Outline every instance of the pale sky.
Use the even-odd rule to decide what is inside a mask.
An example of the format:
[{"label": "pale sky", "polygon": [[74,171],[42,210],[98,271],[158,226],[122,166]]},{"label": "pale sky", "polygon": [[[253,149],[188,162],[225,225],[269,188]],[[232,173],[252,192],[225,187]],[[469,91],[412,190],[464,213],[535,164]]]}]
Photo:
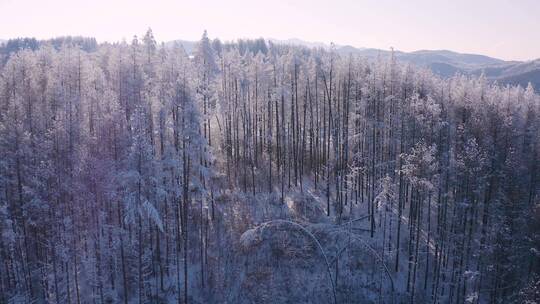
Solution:
[{"label": "pale sky", "polygon": [[460,52],[477,53],[509,60],[526,60],[540,58],[540,0],[324,0],[268,0],[264,1],[224,0],[175,1],[169,0],[141,1],[137,0],[0,0],[0,39],[24,37],[48,38],[67,35],[95,36],[99,41],[118,41],[125,37],[128,41],[135,35],[142,36],[147,28],[151,27],[157,40],[164,41],[179,39],[198,40],[205,28],[211,38],[218,37],[222,40],[263,37],[280,39],[297,38],[304,40],[354,46],[409,51],[424,49],[447,49]]}]

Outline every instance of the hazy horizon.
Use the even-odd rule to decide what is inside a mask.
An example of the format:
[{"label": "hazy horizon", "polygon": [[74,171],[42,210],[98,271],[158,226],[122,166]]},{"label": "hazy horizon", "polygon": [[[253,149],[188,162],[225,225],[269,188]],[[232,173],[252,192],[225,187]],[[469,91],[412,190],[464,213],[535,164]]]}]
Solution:
[{"label": "hazy horizon", "polygon": [[205,28],[212,38],[216,37],[222,40],[234,40],[240,38],[258,38],[286,40],[293,38],[311,42],[333,43],[358,47],[385,49],[393,48],[407,52],[421,50],[451,50],[456,52],[478,54],[509,60],[532,60],[540,57],[540,40],[530,38],[529,32],[540,27],[540,2],[532,0],[514,2],[506,0],[482,0],[472,3],[462,0],[445,3],[423,0],[415,0],[404,3],[388,0],[379,1],[367,0],[358,1],[338,0],[329,5],[321,1],[277,1],[261,3],[239,0],[223,3],[213,0],[190,2],[158,0],[149,5],[143,1],[120,1],[110,2],[99,0],[88,3],[78,1],[56,0],[47,2],[0,0],[0,10],[5,13],[0,22],[0,40],[21,37],[32,37],[44,39],[62,36],[82,36],[95,37],[99,42],[129,40],[135,35],[140,36],[150,27],[158,41],[185,40],[198,40]]}]

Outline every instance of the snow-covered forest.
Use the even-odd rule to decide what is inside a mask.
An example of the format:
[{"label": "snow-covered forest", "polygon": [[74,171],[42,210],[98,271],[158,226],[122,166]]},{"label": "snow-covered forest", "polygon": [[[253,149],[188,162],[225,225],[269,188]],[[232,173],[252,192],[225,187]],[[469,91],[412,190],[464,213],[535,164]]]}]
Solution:
[{"label": "snow-covered forest", "polygon": [[459,76],[443,79],[425,69],[402,63],[391,56],[380,56],[377,60],[341,55],[332,50],[274,44],[263,39],[222,42],[203,35],[193,54],[188,54],[178,45],[157,44],[150,29],[143,37],[127,42],[98,44],[95,50],[85,50],[73,42],[15,51],[0,64],[0,303],[475,303],[538,303],[540,294],[540,96],[530,87],[499,86],[483,77]]}]

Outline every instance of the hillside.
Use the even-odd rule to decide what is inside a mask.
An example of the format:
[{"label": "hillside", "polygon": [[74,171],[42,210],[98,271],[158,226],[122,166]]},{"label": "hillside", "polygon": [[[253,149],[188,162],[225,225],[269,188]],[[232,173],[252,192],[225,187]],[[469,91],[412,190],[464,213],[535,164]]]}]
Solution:
[{"label": "hillside", "polygon": [[[528,87],[487,85],[485,79],[474,76],[449,79],[425,72],[425,63],[450,74],[455,63],[469,68],[505,64],[489,57],[441,51],[396,52],[396,62],[385,56],[367,57],[382,51],[366,49],[349,57],[327,49],[268,42],[263,39],[226,42],[208,39],[206,31],[198,43],[180,42],[186,53],[172,43],[159,44],[151,30],[127,43],[103,43],[86,50],[76,43],[40,44],[33,48],[18,40],[0,68],[0,303],[180,303],[185,304],[224,303],[335,303],[535,303],[540,273],[540,96]],[[497,75],[537,77],[535,64],[515,63]]]},{"label": "hillside", "polygon": [[[526,88],[529,81],[538,93],[540,80],[538,76],[540,72],[540,59],[522,62],[518,61],[508,61],[477,54],[467,54],[444,50],[420,50],[411,52],[394,51],[395,58],[400,61],[429,69],[438,75],[447,78],[456,75],[479,75],[483,74],[490,80],[502,84],[519,85]],[[97,45],[94,38],[78,37],[60,37],[53,39],[39,41],[29,38],[23,38],[7,40],[0,40],[0,62],[2,57],[7,58],[11,53],[21,49],[35,49],[44,44],[51,44],[58,49],[63,43],[79,45],[87,51],[95,50]],[[336,45],[335,49],[337,53],[344,55],[352,54],[375,60],[380,57],[388,59],[391,55],[391,51],[371,48],[358,48],[347,45]],[[308,42],[297,38],[284,40],[271,39],[267,41],[280,45],[292,45],[310,48],[321,48],[329,50],[331,45],[320,42]],[[194,54],[197,41],[181,40],[164,42],[166,47],[177,45],[181,46],[188,54]]]}]

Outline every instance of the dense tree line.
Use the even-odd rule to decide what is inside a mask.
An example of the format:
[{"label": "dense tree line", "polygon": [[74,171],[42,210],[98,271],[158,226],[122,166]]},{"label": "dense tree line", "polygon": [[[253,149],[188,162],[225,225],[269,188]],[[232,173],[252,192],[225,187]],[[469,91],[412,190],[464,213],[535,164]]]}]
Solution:
[{"label": "dense tree line", "polygon": [[[139,40],[136,36],[130,43],[102,44],[91,52],[72,42],[56,48],[49,44],[11,52],[0,73],[0,302],[107,303],[144,303],[214,301],[228,272],[227,254],[234,254],[233,236],[243,232],[226,209],[228,193],[242,193],[247,199],[242,203],[249,209],[250,200],[271,194],[284,206],[292,193],[310,193],[321,199],[325,216],[332,225],[351,225],[362,219],[367,225],[363,232],[354,232],[370,242],[396,281],[395,297],[380,298],[380,302],[471,303],[506,303],[538,300],[540,227],[539,200],[540,97],[530,87],[502,87],[480,78],[460,76],[442,80],[427,71],[397,62],[392,56],[373,62],[352,56],[341,56],[332,51],[271,44],[261,40],[223,43],[204,34],[192,57],[180,47],[158,46],[150,30]],[[335,279],[338,286],[339,258],[335,256]]]},{"label": "dense tree line", "polygon": [[87,52],[92,52],[97,50],[98,45],[95,38],[76,36],[66,36],[64,37],[60,37],[44,40],[38,40],[35,38],[20,38],[10,39],[0,44],[0,63],[4,64],[10,56],[11,54],[25,49],[36,50],[42,46],[48,45],[53,47],[58,51],[62,46],[67,45],[76,46]]}]

